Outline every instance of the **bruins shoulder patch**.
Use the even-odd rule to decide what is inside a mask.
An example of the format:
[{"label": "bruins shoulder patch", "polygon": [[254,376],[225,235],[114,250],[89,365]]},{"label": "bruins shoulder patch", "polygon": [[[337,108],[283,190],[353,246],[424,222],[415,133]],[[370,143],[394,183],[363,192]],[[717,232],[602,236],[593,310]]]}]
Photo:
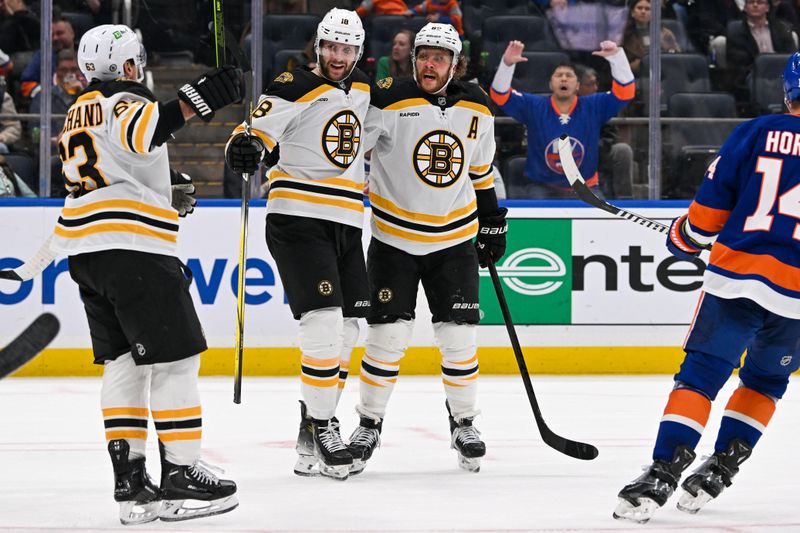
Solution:
[{"label": "bruins shoulder patch", "polygon": [[387,77],[377,81],[376,85],[380,88],[383,89],[389,89],[391,86],[393,82],[393,78],[391,77]]},{"label": "bruins shoulder patch", "polygon": [[287,84],[292,82],[294,78],[292,74],[289,72],[284,72],[278,76],[274,79],[274,82],[279,83]]}]

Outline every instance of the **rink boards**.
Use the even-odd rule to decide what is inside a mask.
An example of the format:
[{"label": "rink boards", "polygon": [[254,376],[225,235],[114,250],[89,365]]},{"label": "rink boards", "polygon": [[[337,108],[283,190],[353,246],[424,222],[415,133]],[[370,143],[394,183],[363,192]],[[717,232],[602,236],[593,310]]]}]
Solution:
[{"label": "rink boards", "polygon": [[[613,373],[673,373],[682,357],[681,346],[699,296],[703,266],[674,260],[665,249],[663,235],[574,202],[512,202],[510,206],[509,248],[498,268],[531,372],[561,374]],[[236,285],[240,214],[238,201],[204,201],[192,215],[180,221],[179,256],[195,274],[191,291],[211,349],[203,355],[202,372],[207,375],[232,374],[236,303]],[[36,279],[23,283],[0,280],[0,346],[6,344],[37,315],[48,310],[60,318],[62,330],[49,349],[16,375],[99,375],[99,368],[92,365],[88,329],[76,285],[69,278],[66,258],[59,257]],[[294,375],[300,370],[295,328],[273,260],[264,245],[264,202],[254,202],[250,211],[246,292],[245,373],[255,375]],[[35,253],[52,230],[61,206],[53,201],[31,201],[24,205],[0,202],[0,268],[13,268]],[[509,374],[517,371],[488,272],[481,272],[481,323],[477,333],[482,374]],[[404,374],[438,374],[439,362],[424,294],[420,289],[417,318],[412,345],[401,366]],[[625,208],[666,223],[686,210],[686,202],[624,203]],[[359,349],[350,369],[357,374]],[[370,237],[366,226],[365,245]]]}]

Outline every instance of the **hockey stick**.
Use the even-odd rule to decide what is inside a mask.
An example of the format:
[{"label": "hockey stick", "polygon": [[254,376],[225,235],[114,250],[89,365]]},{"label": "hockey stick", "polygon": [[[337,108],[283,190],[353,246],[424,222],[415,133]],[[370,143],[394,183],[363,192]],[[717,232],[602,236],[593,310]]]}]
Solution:
[{"label": "hockey stick", "polygon": [[[244,283],[246,271],[247,243],[250,191],[250,174],[243,173],[242,177],[244,182],[242,187],[237,285],[237,326],[235,338],[234,357],[234,394],[233,401],[236,405],[241,403],[241,398],[243,363],[245,304],[245,298]],[[229,50],[238,67],[247,72],[251,70],[246,57],[239,47],[238,42],[225,30],[222,5],[222,0],[213,0],[213,23],[215,42],[215,55],[218,68],[220,64],[220,51],[222,51],[222,61],[226,61],[225,51]],[[246,132],[250,135],[249,119],[252,112],[251,99],[249,93],[244,107],[247,113]]]},{"label": "hockey stick", "polygon": [[541,413],[539,405],[534,392],[525,360],[519,342],[495,265],[490,260],[488,267],[513,350],[537,426],[544,442],[552,448],[564,454],[577,459],[586,460],[595,459],[598,455],[598,449],[592,445],[567,439],[554,433],[546,424]]},{"label": "hockey stick", "polygon": [[564,134],[559,138],[558,147],[561,164],[567,178],[572,188],[580,199],[586,203],[627,220],[631,221],[658,232],[668,234],[669,226],[636,214],[610,204],[596,196],[587,186],[572,155],[572,146],[568,136]]},{"label": "hockey stick", "polygon": [[27,281],[34,278],[46,268],[54,259],[57,253],[50,248],[50,244],[52,237],[52,233],[45,241],[37,252],[33,257],[17,268],[0,271],[0,279],[6,279],[18,281]]},{"label": "hockey stick", "polygon": [[0,351],[0,379],[12,373],[35,357],[53,340],[61,328],[58,320],[53,314],[45,313],[38,317],[18,336]]}]

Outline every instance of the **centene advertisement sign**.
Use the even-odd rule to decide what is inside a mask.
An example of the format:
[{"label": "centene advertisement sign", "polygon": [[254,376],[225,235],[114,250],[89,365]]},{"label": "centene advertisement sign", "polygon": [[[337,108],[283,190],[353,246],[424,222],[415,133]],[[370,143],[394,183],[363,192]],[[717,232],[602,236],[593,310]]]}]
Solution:
[{"label": "centene advertisement sign", "polygon": [[[698,297],[703,265],[674,260],[666,251],[662,235],[588,208],[511,209],[508,253],[497,266],[523,345],[679,345]],[[232,347],[235,333],[236,287],[240,213],[235,201],[228,206],[202,206],[181,222],[179,256],[192,270],[194,281],[190,290],[211,347]],[[56,313],[63,325],[53,347],[78,348],[89,347],[88,328],[77,288],[69,276],[67,258],[59,257],[36,279],[23,283],[0,280],[0,339],[11,339],[42,311]],[[264,243],[264,207],[251,207],[246,278],[246,347],[296,346],[297,324],[290,313],[276,267]],[[14,268],[33,255],[52,230],[61,208],[57,207],[4,207],[0,207],[2,242],[0,268]],[[508,343],[488,271],[481,270],[482,326],[479,331],[479,343],[484,346],[502,346]],[[433,346],[433,336],[424,296],[421,290],[413,346]],[[681,209],[639,210],[664,221],[680,213]],[[592,338],[584,338],[589,325]],[[365,246],[370,235],[365,229]]]},{"label": "centene advertisement sign", "polygon": [[[688,322],[687,309],[696,301],[704,270],[703,261],[690,262],[680,261],[666,252],[663,236],[626,221],[604,218],[518,218],[510,220],[507,252],[497,266],[515,322],[519,324],[559,324],[682,325]],[[482,324],[502,324],[502,318],[487,271],[482,271],[481,296]]]}]

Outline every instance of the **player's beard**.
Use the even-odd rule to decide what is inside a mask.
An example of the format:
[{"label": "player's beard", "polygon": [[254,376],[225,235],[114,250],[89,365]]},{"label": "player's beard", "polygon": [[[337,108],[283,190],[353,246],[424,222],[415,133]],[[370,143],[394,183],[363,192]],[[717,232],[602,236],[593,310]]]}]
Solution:
[{"label": "player's beard", "polygon": [[[418,84],[421,89],[430,94],[435,94],[442,90],[442,88],[448,83],[449,69],[444,76],[440,75],[437,71],[428,69],[421,68],[418,69],[416,78]],[[426,77],[428,76],[434,76],[436,80]]]},{"label": "player's beard", "polygon": [[[328,60],[321,56],[320,57],[320,70],[325,78],[331,81],[337,82],[342,81],[348,77],[352,71],[354,66],[355,61],[335,60]],[[332,68],[332,66],[338,66],[341,68]]]}]

